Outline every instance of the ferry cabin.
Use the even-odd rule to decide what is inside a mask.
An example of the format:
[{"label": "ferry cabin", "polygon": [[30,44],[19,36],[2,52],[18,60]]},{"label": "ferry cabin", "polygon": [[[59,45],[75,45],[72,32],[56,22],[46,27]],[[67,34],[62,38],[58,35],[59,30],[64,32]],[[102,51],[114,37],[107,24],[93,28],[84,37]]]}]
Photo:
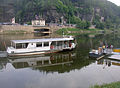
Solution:
[{"label": "ferry cabin", "polygon": [[68,37],[70,38],[56,38],[42,39],[38,39],[22,40],[11,40],[11,47],[9,47],[8,46],[7,51],[9,55],[12,54],[21,54],[25,55],[26,53],[31,54],[37,54],[49,52],[61,51],[66,49],[70,50],[74,48],[75,48],[76,44],[75,45],[75,41],[73,37]]}]

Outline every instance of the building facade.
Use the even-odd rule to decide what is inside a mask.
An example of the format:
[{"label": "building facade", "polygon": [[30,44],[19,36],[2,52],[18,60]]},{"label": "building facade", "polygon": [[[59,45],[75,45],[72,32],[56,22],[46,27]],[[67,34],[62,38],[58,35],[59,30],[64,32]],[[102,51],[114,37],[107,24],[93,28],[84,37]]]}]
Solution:
[{"label": "building facade", "polygon": [[41,19],[39,20],[32,20],[32,25],[35,26],[45,26],[45,20]]}]

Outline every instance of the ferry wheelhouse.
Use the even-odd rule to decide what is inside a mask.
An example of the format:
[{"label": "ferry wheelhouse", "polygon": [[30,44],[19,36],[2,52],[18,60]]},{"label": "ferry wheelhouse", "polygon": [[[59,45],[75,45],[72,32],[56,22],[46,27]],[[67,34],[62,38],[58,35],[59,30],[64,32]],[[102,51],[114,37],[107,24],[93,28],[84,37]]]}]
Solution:
[{"label": "ferry wheelhouse", "polygon": [[66,38],[53,38],[41,39],[37,39],[21,40],[11,40],[11,47],[9,47],[7,48],[7,52],[9,56],[22,55],[32,55],[36,54],[49,53],[57,52],[65,50],[71,50],[75,48],[76,46],[75,39],[73,37],[70,37]]}]

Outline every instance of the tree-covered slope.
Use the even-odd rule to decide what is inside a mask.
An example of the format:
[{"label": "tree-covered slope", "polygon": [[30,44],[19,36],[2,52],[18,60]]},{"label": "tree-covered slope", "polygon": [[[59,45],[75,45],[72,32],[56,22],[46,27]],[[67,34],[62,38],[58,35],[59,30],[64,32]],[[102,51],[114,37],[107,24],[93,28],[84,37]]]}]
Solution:
[{"label": "tree-covered slope", "polygon": [[15,7],[14,8],[15,5],[15,1],[17,0],[0,0],[0,22],[9,22],[11,18],[15,16],[15,11],[14,13]]},{"label": "tree-covered slope", "polygon": [[[96,25],[97,28],[117,28],[119,27],[120,19],[120,7],[106,0],[8,0],[14,4],[12,5],[14,10],[12,15],[10,15],[11,18],[15,16],[16,17],[16,21],[20,23],[29,22],[37,17],[41,17],[45,19],[49,24],[49,22],[56,23],[61,23],[61,18],[64,19],[64,22],[74,24],[78,23],[82,24],[79,22],[88,23],[88,22],[92,24],[92,25]],[[0,15],[2,10],[0,8]],[[4,1],[6,0],[2,0],[0,1]]]}]

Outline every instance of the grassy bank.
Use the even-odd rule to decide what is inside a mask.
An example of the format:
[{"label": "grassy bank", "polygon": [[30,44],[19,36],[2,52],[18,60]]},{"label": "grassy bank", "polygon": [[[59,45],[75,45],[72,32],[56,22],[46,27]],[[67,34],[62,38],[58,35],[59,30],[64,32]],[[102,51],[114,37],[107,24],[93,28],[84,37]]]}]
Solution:
[{"label": "grassy bank", "polygon": [[100,85],[96,85],[90,88],[120,88],[120,82],[116,82],[114,83],[106,84]]},{"label": "grassy bank", "polygon": [[70,28],[61,28],[63,29],[59,29],[59,30],[55,32],[61,35],[63,34],[63,31],[65,35],[78,35],[82,33],[96,33],[103,32],[103,30],[97,29],[84,29]]}]

